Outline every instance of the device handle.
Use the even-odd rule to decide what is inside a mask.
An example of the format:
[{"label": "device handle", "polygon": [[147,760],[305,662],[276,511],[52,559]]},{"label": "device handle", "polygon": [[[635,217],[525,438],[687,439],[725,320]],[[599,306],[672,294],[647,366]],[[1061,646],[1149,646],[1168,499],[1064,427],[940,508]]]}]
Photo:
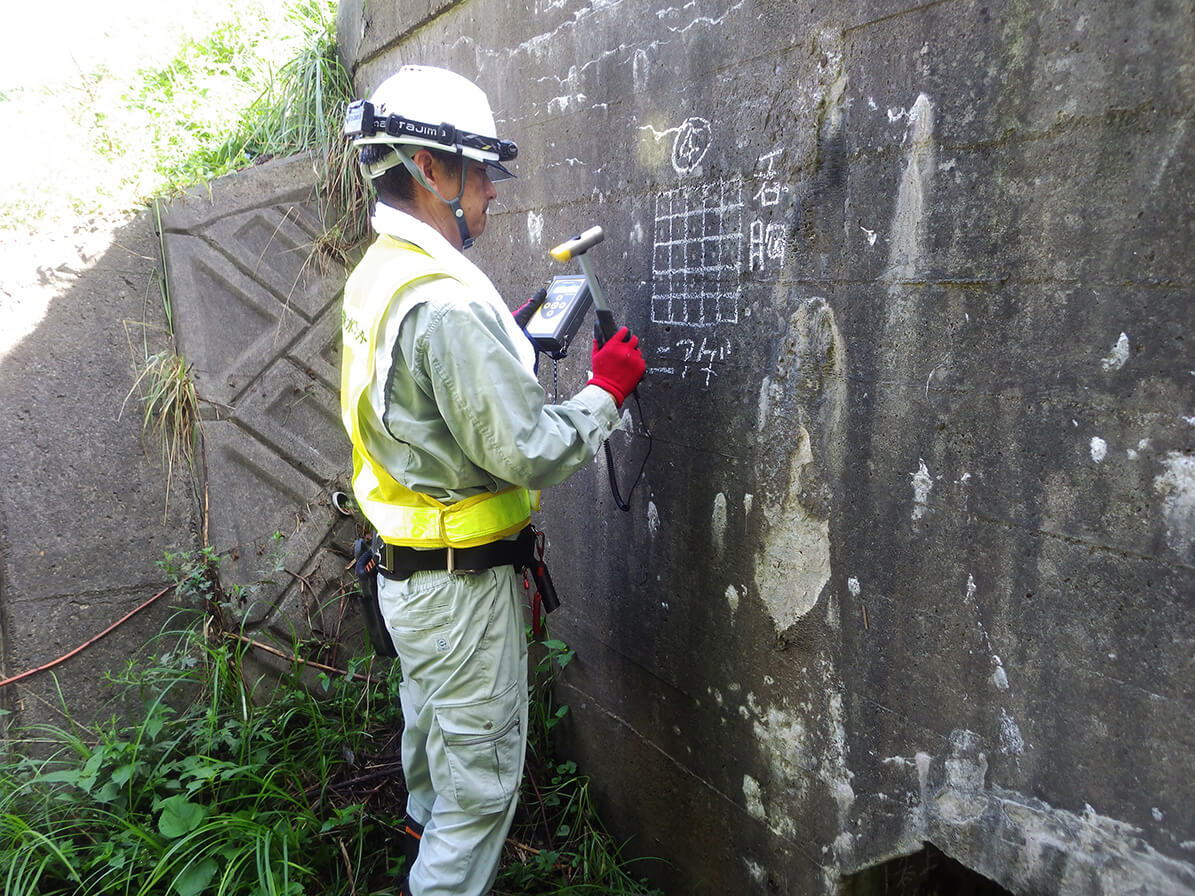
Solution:
[{"label": "device handle", "polygon": [[561,262],[566,262],[575,257],[581,256],[590,248],[603,240],[605,231],[599,226],[594,226],[550,250],[552,257]]},{"label": "device handle", "polygon": [[594,338],[598,345],[603,345],[614,336],[618,328],[613,313],[610,309],[595,309]]}]

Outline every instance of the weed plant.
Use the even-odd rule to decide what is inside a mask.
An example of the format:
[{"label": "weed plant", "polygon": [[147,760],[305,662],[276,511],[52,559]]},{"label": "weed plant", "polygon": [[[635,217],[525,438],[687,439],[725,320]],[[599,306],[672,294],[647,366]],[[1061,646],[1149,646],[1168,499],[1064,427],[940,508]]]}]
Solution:
[{"label": "weed plant", "polygon": [[[166,472],[167,490],[174,480],[175,469],[181,465],[190,470],[200,436],[198,398],[190,365],[174,351],[164,350],[147,356],[129,394],[139,391],[142,408],[142,430],[147,433],[157,431],[162,462]],[[165,514],[168,509],[169,495],[167,491]]]},{"label": "weed plant", "polygon": [[391,844],[404,799],[397,755],[397,667],[373,675],[364,659],[351,663],[347,675],[320,675],[307,687],[297,663],[283,684],[265,693],[246,684],[246,644],[211,624],[220,593],[207,556],[167,558],[182,594],[200,599],[205,611],[180,611],[183,625],[148,644],[146,657],[112,680],[113,686],[140,704],[140,721],[131,724],[115,719],[94,727],[41,728],[9,746],[0,775],[0,871],[6,896],[87,896],[91,894],[247,894],[376,894],[391,892],[401,850]]}]

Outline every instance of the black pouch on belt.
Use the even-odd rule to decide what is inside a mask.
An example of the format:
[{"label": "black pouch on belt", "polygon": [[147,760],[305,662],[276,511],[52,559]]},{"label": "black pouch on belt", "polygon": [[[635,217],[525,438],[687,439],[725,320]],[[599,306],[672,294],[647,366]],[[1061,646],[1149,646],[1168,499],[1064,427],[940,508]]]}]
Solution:
[{"label": "black pouch on belt", "polygon": [[542,559],[537,558],[529,567],[545,612],[550,613],[560,606],[560,602],[546,565]]},{"label": "black pouch on belt", "polygon": [[380,610],[377,585],[378,567],[378,557],[368,539],[360,538],[354,542],[355,568],[359,584],[358,604],[370,643],[376,655],[385,658],[395,658],[397,654],[388,630]]}]

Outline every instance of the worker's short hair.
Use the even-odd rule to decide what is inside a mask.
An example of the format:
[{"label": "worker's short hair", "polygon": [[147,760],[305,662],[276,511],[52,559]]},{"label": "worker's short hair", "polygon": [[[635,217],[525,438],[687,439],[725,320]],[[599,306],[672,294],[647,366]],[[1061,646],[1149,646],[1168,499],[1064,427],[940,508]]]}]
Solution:
[{"label": "worker's short hair", "polygon": [[[415,199],[416,181],[406,166],[399,162],[371,180],[380,199],[391,204],[396,200],[409,202]],[[383,160],[389,154],[394,152],[394,147],[386,144],[366,144],[359,149],[359,161],[364,166],[375,164]],[[409,147],[412,155],[420,149],[427,148],[440,161],[446,165],[451,175],[459,175],[463,159],[460,155],[426,147]]]}]

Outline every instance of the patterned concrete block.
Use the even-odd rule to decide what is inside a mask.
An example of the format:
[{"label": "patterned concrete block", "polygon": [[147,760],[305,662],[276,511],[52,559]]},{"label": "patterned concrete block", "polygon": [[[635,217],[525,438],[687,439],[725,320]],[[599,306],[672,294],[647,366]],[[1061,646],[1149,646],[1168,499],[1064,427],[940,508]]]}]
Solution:
[{"label": "patterned concrete block", "polygon": [[232,263],[230,259],[198,237],[182,234],[168,234],[165,240],[167,264],[178,345],[181,354],[192,366],[200,398],[225,409],[234,405],[273,358],[298,335],[306,321],[285,306],[273,292]]},{"label": "patterned concrete block", "polygon": [[207,540],[224,557],[220,574],[227,588],[240,592],[242,618],[252,632],[266,625],[282,640],[309,639],[311,625],[323,617],[322,600],[342,590],[346,560],[327,552],[331,544],[348,551],[353,534],[327,503],[328,491],[346,481],[351,451],[338,419],[339,299],[346,274],[342,266],[316,251],[322,221],[307,159],[278,161],[213,183],[209,201],[191,193],[166,211],[163,236],[178,343],[185,359],[193,365],[196,385],[204,406],[205,472],[209,511]]}]

